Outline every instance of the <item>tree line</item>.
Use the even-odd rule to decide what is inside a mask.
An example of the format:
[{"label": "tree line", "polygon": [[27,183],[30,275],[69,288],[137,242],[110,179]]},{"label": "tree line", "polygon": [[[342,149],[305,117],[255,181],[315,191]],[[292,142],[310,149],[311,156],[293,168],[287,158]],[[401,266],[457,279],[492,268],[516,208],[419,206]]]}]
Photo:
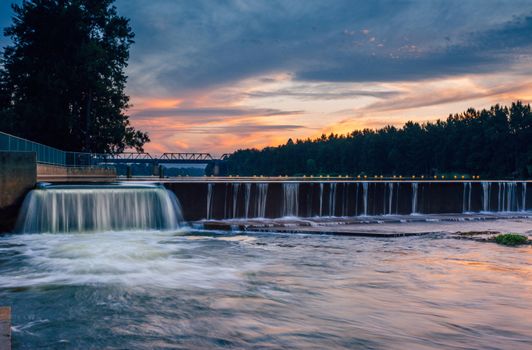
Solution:
[{"label": "tree line", "polygon": [[260,175],[270,176],[325,175],[338,175],[399,176],[424,175],[428,176],[456,174],[470,176],[477,175],[494,178],[532,178],[532,115],[530,105],[518,101],[508,106],[495,105],[488,109],[478,110],[471,108],[462,113],[451,115],[445,120],[424,123],[408,122],[401,127],[387,126],[377,130],[367,129],[354,131],[347,135],[329,134],[315,139],[295,140],[289,139],[286,144],[275,147],[267,147],[261,150],[253,149],[238,150],[229,157],[227,165],[229,174],[245,176]]}]

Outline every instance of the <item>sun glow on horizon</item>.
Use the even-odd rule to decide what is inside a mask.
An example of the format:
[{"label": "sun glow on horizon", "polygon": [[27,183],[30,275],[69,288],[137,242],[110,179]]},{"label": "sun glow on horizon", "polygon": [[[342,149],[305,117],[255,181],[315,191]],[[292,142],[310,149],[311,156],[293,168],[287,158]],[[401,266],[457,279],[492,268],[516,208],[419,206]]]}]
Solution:
[{"label": "sun glow on horizon", "polygon": [[384,83],[332,83],[296,81],[290,74],[282,73],[240,81],[227,86],[199,91],[170,98],[154,98],[147,96],[132,96],[133,107],[130,112],[134,126],[149,132],[152,142],[144,146],[147,151],[156,153],[181,151],[210,152],[216,154],[229,153],[242,148],[260,148],[284,144],[289,138],[296,139],[318,138],[323,134],[348,134],[355,130],[380,128],[389,125],[399,127],[408,121],[424,122],[447,118],[449,114],[461,113],[470,107],[478,109],[487,108],[494,104],[509,104],[517,100],[527,103],[532,99],[532,83],[515,84],[517,76],[509,74],[466,75],[455,77],[410,82]]}]

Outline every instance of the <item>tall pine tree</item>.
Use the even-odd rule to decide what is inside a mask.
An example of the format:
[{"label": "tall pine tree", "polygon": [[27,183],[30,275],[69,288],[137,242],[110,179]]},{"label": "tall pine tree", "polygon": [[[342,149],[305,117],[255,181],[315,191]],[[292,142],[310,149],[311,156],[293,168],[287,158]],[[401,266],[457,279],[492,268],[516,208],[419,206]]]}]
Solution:
[{"label": "tall pine tree", "polygon": [[128,107],[129,99],[124,90],[127,78],[124,72],[129,56],[129,49],[134,36],[128,19],[118,15],[112,0],[28,0],[19,5],[13,5],[14,16],[12,25],[4,30],[4,34],[12,39],[12,44],[4,49],[0,71],[0,130],[68,151],[119,152],[130,146],[140,151],[149,138],[147,134],[136,130],[131,126],[125,111]]}]

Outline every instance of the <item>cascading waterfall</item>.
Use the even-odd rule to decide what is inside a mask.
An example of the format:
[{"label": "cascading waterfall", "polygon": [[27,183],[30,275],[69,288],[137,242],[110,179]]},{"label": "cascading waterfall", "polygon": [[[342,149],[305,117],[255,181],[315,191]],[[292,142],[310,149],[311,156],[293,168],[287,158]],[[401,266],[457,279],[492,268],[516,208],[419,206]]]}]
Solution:
[{"label": "cascading waterfall", "polygon": [[497,211],[505,212],[512,211],[513,207],[514,200],[515,194],[515,183],[509,182],[498,182],[497,201]]},{"label": "cascading waterfall", "polygon": [[224,206],[223,204],[224,212],[224,218],[228,218],[228,207],[227,202],[228,196],[229,186],[225,185],[227,186],[224,186],[224,201],[223,199]]},{"label": "cascading waterfall", "polygon": [[526,211],[526,204],[527,188],[527,184],[526,182],[522,182],[522,189],[521,206],[521,211]]},{"label": "cascading waterfall", "polygon": [[396,198],[395,213],[398,214],[399,212],[400,194],[400,188],[399,184],[397,184],[396,189]]},{"label": "cascading waterfall", "polygon": [[336,208],[336,196],[337,184],[335,183],[330,183],[329,186],[329,216],[335,216]]},{"label": "cascading waterfall", "polygon": [[257,208],[256,213],[257,217],[264,218],[266,215],[266,206],[268,190],[268,184],[266,183],[260,183],[262,184],[257,184],[258,193],[257,198]]},{"label": "cascading waterfall", "polygon": [[506,183],[498,183],[497,192],[497,211],[505,211],[504,209],[505,205],[505,201]]},{"label": "cascading waterfall", "polygon": [[[419,214],[422,194],[424,203],[432,200],[431,194],[440,195],[437,189],[422,182],[403,183],[391,182],[366,182],[353,183],[320,182],[313,185],[300,187],[300,183],[288,182],[270,188],[269,183],[207,183],[201,217],[212,220],[215,212],[222,218],[266,218],[267,205],[273,208],[268,216],[276,212],[281,216],[307,216],[318,215],[318,205],[320,216],[385,215],[404,213]],[[99,185],[42,185],[27,196],[19,218],[18,232],[81,232],[153,230],[167,230],[179,227],[180,209],[174,196],[161,185],[123,184]],[[429,215],[429,210],[443,208],[450,213],[470,213],[479,209],[483,212],[525,212],[527,208],[527,182],[508,181],[492,182],[488,181],[476,182],[466,182],[449,188],[456,193],[443,194],[433,200],[458,199],[457,203],[446,202],[444,208],[433,202],[420,210]],[[282,193],[268,192],[280,189]]]},{"label": "cascading waterfall", "polygon": [[283,217],[290,216],[298,216],[299,210],[299,183],[283,183],[283,196],[282,215]]},{"label": "cascading waterfall", "polygon": [[359,184],[357,181],[356,185],[355,196],[355,216],[358,215],[358,202],[359,188]]},{"label": "cascading waterfall", "polygon": [[[505,181],[486,181],[478,182],[466,181],[448,187],[448,191],[441,192],[437,185],[426,182],[377,182],[365,181],[352,183],[346,182],[319,182],[302,185],[296,182],[287,182],[271,187],[269,183],[259,183],[249,182],[218,184],[207,184],[207,219],[212,219],[214,210],[223,218],[243,218],[266,217],[267,206],[274,208],[268,215],[276,212],[281,216],[345,216],[352,215],[367,216],[371,215],[430,214],[430,209],[439,214],[442,207],[448,213],[470,213],[474,211],[489,212],[519,212],[526,211],[527,201],[527,182]],[[440,204],[431,202],[432,201],[445,201]],[[268,195],[272,196],[266,204]],[[449,200],[457,202],[449,204]]]},{"label": "cascading waterfall", "polygon": [[383,209],[382,211],[383,215],[386,215],[387,211],[387,186],[384,186],[383,193]]},{"label": "cascading waterfall", "polygon": [[503,196],[502,204],[503,206],[501,211],[516,211],[517,208],[516,193],[517,182],[505,182],[503,188],[503,193],[502,198]]},{"label": "cascading waterfall", "polygon": [[393,195],[394,188],[394,184],[393,182],[389,182],[387,188],[388,186],[388,214],[391,215],[392,213]]},{"label": "cascading waterfall", "polygon": [[507,197],[506,203],[507,201],[506,207],[506,211],[516,211],[517,209],[516,192],[517,186],[516,182],[510,182],[512,183],[507,183],[508,189],[506,193],[507,193]]},{"label": "cascading waterfall", "polygon": [[463,185],[463,199],[462,210],[465,214],[466,213],[471,211],[471,182],[464,182]]},{"label": "cascading waterfall", "polygon": [[412,182],[411,187],[412,185],[412,214],[417,214],[418,195],[418,183],[416,182]]},{"label": "cascading waterfall", "polygon": [[489,182],[483,181],[482,184],[483,195],[482,196],[482,211],[485,212],[489,212],[490,210],[490,201],[491,187],[491,183]]},{"label": "cascading waterfall", "polygon": [[521,182],[521,193],[518,192],[518,184],[516,181],[496,182],[497,188],[497,196],[491,200],[492,195],[492,183],[488,181],[484,181],[482,184],[482,212],[507,212],[526,211],[526,182]]},{"label": "cascading waterfall", "polygon": [[367,182],[363,182],[363,215],[366,216],[368,215],[368,187],[369,183]]},{"label": "cascading waterfall", "polygon": [[471,183],[469,183],[468,200],[468,211],[471,211],[471,207],[472,191],[472,187]]},{"label": "cascading waterfall", "polygon": [[212,217],[213,197],[213,191],[214,183],[208,183],[207,198],[206,218],[207,219],[211,219]]},{"label": "cascading waterfall", "polygon": [[233,183],[232,186],[232,216],[233,218],[237,218],[237,211],[238,199],[238,195],[239,191],[240,183]]},{"label": "cascading waterfall", "polygon": [[249,217],[249,212],[251,196],[251,183],[245,183],[244,186],[244,208],[245,214],[244,212],[244,217],[247,218]]},{"label": "cascading waterfall", "polygon": [[29,193],[25,200],[18,219],[17,231],[23,233],[77,233],[119,231],[133,231],[170,230],[177,229],[182,218],[179,202],[173,193],[158,185],[119,185],[110,185],[93,186],[85,185],[43,185]]},{"label": "cascading waterfall", "polygon": [[324,184],[322,183],[319,184],[320,188],[319,203],[319,215],[320,217],[323,216],[323,198]]}]

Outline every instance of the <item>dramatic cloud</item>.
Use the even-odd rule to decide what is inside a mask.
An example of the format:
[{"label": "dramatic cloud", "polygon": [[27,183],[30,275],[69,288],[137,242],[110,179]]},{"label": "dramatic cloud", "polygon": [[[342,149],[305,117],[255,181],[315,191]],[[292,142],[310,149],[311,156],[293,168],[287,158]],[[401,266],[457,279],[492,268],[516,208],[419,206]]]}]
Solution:
[{"label": "dramatic cloud", "polygon": [[334,1],[271,1],[241,2],[183,1],[177,2],[158,0],[147,2],[122,0],[117,3],[121,11],[132,18],[132,24],[137,33],[137,45],[133,48],[131,74],[132,90],[149,84],[157,94],[224,85],[254,76],[282,72],[292,72],[297,80],[338,81],[388,81],[427,79],[442,76],[484,72],[503,69],[519,59],[511,50],[516,49],[529,54],[530,44],[532,3],[525,1],[506,2],[483,1]]},{"label": "dramatic cloud", "polygon": [[[153,142],[146,148],[153,152],[189,150],[223,153],[244,147],[258,147],[285,142],[289,138],[316,136],[323,132],[347,132],[356,128],[400,124],[408,120],[425,120],[441,118],[471,106],[479,108],[520,99],[532,99],[532,86],[528,83],[532,76],[532,2],[528,0],[501,1],[491,0],[411,0],[403,1],[381,0],[344,0],[326,1],[300,0],[226,1],[196,0],[115,0],[119,13],[129,18],[136,35],[127,72],[129,76],[128,89],[134,107],[129,111],[134,126],[150,132]],[[0,2],[0,24],[5,27],[11,21],[7,1]]]},{"label": "dramatic cloud", "polygon": [[398,95],[400,91],[382,90],[360,90],[327,84],[321,84],[317,85],[308,83],[309,84],[298,84],[289,88],[285,88],[269,91],[253,91],[247,94],[248,97],[255,98],[288,97],[292,97],[304,100],[309,100],[318,99],[327,100],[350,99],[360,97],[388,98]]},{"label": "dramatic cloud", "polygon": [[411,91],[403,96],[384,101],[379,101],[366,106],[364,110],[373,112],[384,111],[396,111],[415,108],[426,107],[475,99],[512,94],[524,91],[532,91],[532,83],[514,83],[510,85],[506,84],[495,86],[488,89],[472,85],[471,82],[460,80],[455,84],[446,87],[433,89],[430,85],[424,92]]},{"label": "dramatic cloud", "polygon": [[170,116],[177,118],[186,117],[206,117],[212,119],[216,119],[245,116],[269,116],[292,115],[301,114],[303,111],[285,111],[274,109],[246,108],[182,108],[177,107],[173,108],[151,108],[140,110],[134,113],[134,116],[139,117],[147,117]]}]

